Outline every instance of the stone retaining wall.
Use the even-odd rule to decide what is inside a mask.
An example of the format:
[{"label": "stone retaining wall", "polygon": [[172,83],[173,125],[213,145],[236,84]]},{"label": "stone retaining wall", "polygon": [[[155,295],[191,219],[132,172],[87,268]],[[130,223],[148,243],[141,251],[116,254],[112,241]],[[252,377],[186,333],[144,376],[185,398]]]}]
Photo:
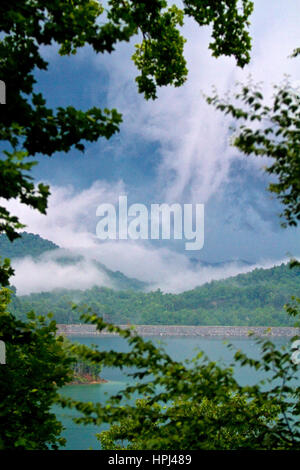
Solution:
[{"label": "stone retaining wall", "polygon": [[[137,325],[135,328],[137,333],[141,336],[200,336],[204,337],[208,336],[213,337],[219,337],[248,336],[249,332],[252,331],[257,335],[262,336],[286,336],[291,337],[300,333],[300,329],[289,327],[258,327],[236,326],[199,326],[145,325]],[[112,336],[116,336],[116,333],[112,333],[104,331],[100,333],[96,331],[95,325],[75,324],[58,324],[58,334],[63,334],[67,336],[101,336],[105,337]],[[122,328],[128,328],[128,325],[118,325]]]}]

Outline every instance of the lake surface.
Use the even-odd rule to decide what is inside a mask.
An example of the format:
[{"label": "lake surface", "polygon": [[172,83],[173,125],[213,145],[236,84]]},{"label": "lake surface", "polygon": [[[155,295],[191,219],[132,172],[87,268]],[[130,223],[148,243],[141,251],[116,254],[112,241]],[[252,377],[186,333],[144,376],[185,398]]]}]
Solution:
[{"label": "lake surface", "polygon": [[[221,365],[228,366],[232,361],[234,353],[224,343],[225,339],[209,337],[163,337],[154,337],[145,339],[162,343],[167,353],[175,360],[190,359],[196,355],[197,351],[202,350],[211,360],[216,361]],[[66,386],[62,390],[63,394],[78,400],[104,403],[108,396],[115,394],[118,390],[122,389],[129,383],[129,379],[125,372],[115,368],[103,368],[101,377],[109,381],[104,384]],[[56,414],[66,428],[62,435],[67,439],[67,445],[63,448],[71,450],[100,449],[100,444],[94,435],[108,426],[77,425],[73,422],[72,417],[76,415],[76,411],[55,408]],[[71,340],[88,345],[97,345],[99,350],[128,351],[127,341],[119,337],[93,337],[87,338],[79,337]],[[253,338],[242,337],[238,338],[226,338],[227,341],[253,358],[259,357],[259,347]],[[252,384],[263,378],[263,373],[255,371],[247,367],[236,367],[235,376],[241,385]],[[276,344],[282,346],[289,345],[289,337],[278,337],[271,340]]]}]

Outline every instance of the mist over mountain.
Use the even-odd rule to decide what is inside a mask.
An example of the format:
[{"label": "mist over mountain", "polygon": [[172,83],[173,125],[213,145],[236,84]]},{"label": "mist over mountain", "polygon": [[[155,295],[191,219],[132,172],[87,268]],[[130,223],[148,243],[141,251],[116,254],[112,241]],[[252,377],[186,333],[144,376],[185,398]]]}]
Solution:
[{"label": "mist over mountain", "polygon": [[[163,293],[160,289],[149,292],[142,292],[131,289],[118,291],[105,287],[95,286],[89,289],[81,290],[56,289],[51,292],[34,293],[29,295],[19,296],[13,295],[11,303],[9,307],[10,311],[22,319],[26,318],[26,313],[32,309],[40,314],[46,315],[51,310],[57,323],[81,323],[80,314],[88,305],[94,313],[113,323],[122,324],[204,325],[267,326],[292,326],[295,320],[288,316],[283,307],[285,303],[290,302],[292,295],[300,295],[299,288],[300,269],[290,269],[287,265],[283,264],[269,269],[256,269],[246,274],[242,274],[219,281],[212,281],[194,289],[178,294]],[[72,309],[74,303],[80,308]]]},{"label": "mist over mountain", "polygon": [[[12,299],[11,311],[21,318],[25,318],[27,312],[33,309],[41,314],[46,314],[51,310],[58,323],[80,323],[80,314],[72,309],[70,305],[74,302],[80,306],[89,305],[95,313],[115,323],[155,324],[236,325],[264,325],[276,326],[292,324],[282,307],[290,300],[291,295],[299,295],[299,269],[291,269],[284,263],[264,269],[256,266],[245,260],[231,260],[227,262],[213,263],[205,262],[190,258],[190,268],[193,272],[194,278],[199,280],[198,286],[192,285],[180,294],[163,292],[159,287],[127,276],[121,272],[111,270],[97,259],[93,259],[90,252],[86,255],[70,250],[60,248],[56,244],[37,235],[24,232],[20,238],[11,243],[4,236],[0,236],[0,252],[2,257],[10,257],[16,273],[12,281],[17,290]],[[200,272],[209,273],[211,277],[208,282],[201,282]],[[234,275],[229,274],[235,265]]]},{"label": "mist over mountain", "polygon": [[[84,287],[84,274],[89,271],[94,274],[95,284],[110,287],[114,289],[121,290],[133,289],[136,290],[143,290],[147,287],[146,283],[133,278],[129,278],[119,271],[113,271],[109,269],[103,264],[96,260],[91,259],[87,261],[83,256],[61,248],[51,241],[44,239],[38,235],[26,232],[22,232],[22,236],[10,242],[5,235],[0,234],[0,255],[11,259],[13,267],[18,271],[19,268],[24,268],[27,272],[27,276],[30,283],[30,277],[34,282],[34,267],[49,268],[49,274],[51,273],[51,268],[56,264],[57,272],[56,276],[59,278],[60,274],[73,274],[75,269],[78,273],[78,280]],[[49,289],[43,289],[52,291],[51,276],[49,276]],[[75,277],[71,275],[70,282],[74,281],[74,287],[76,287]],[[41,271],[39,276],[43,277],[43,271]],[[34,285],[31,290],[35,292]],[[18,280],[18,272],[16,275]],[[38,286],[37,291],[40,290]]]},{"label": "mist over mountain", "polygon": [[105,287],[117,290],[154,291],[158,289],[166,293],[179,293],[188,291],[209,282],[221,280],[252,271],[256,268],[271,268],[289,260],[272,261],[267,260],[260,264],[253,264],[249,261],[237,259],[212,263],[164,249],[155,249],[134,244],[115,243],[95,243],[91,248],[61,248],[57,244],[38,235],[22,231],[22,236],[11,243],[4,235],[0,235],[0,256],[11,258],[15,274],[10,282],[16,287],[18,295],[25,295],[33,293],[46,292],[59,289],[84,290],[94,287]]}]

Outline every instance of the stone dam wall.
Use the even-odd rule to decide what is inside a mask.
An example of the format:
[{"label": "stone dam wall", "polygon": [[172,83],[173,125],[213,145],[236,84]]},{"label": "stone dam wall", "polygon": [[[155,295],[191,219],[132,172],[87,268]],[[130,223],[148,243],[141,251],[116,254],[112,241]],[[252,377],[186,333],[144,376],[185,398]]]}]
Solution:
[{"label": "stone dam wall", "polygon": [[[212,337],[239,337],[248,336],[250,331],[259,336],[267,336],[278,337],[282,336],[291,337],[300,334],[300,329],[292,327],[259,327],[237,326],[200,326],[144,325],[135,325],[135,332],[141,336],[149,337],[154,336],[189,336]],[[96,336],[103,337],[116,336],[117,334],[104,331],[100,333],[96,330],[96,325],[74,324],[58,324],[58,335],[62,334],[68,336],[82,336],[87,337]],[[119,325],[120,328],[128,328],[128,325]]]}]

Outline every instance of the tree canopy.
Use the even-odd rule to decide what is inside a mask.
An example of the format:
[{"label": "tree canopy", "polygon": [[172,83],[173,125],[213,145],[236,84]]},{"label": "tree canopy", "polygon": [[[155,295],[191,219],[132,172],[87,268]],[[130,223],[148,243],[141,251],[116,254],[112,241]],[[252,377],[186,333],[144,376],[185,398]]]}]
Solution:
[{"label": "tree canopy", "polygon": [[230,116],[234,119],[232,145],[239,149],[244,155],[252,155],[270,158],[271,164],[265,168],[266,172],[274,177],[274,181],[269,184],[269,190],[277,196],[284,206],[284,210],[281,215],[283,226],[296,226],[300,218],[300,89],[293,86],[288,79],[283,84],[275,85],[271,106],[265,103],[261,85],[255,84],[252,80],[245,84],[237,84],[237,90],[232,97],[225,99],[219,98],[217,94],[207,98],[208,103],[212,104],[219,110]]}]

